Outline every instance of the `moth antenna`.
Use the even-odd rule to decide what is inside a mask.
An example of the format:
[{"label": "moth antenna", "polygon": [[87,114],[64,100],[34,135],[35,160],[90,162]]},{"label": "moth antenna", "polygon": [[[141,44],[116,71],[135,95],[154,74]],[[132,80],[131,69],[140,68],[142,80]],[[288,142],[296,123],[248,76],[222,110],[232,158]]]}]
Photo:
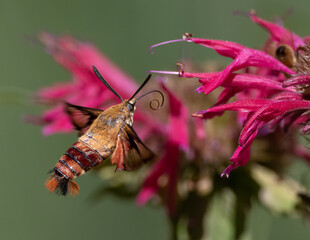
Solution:
[{"label": "moth antenna", "polygon": [[148,75],[148,76],[136,91],[129,100],[129,101],[134,98],[139,91],[143,88],[150,79],[151,78],[151,74]]},{"label": "moth antenna", "polygon": [[122,101],[123,101],[123,99],[111,86],[102,76],[99,72],[95,66],[93,66],[93,70],[96,75],[101,82],[114,94]]},{"label": "moth antenna", "polygon": [[[162,98],[162,102],[160,103],[158,99],[154,99],[150,101],[150,108],[153,110],[157,110],[161,108],[163,106],[164,102],[164,96],[162,92],[158,90],[154,90],[150,91],[142,95],[138,98],[137,98],[136,102],[137,101],[143,97],[151,93],[156,92],[160,94]],[[152,105],[153,102],[157,102],[157,107],[154,108]]]}]

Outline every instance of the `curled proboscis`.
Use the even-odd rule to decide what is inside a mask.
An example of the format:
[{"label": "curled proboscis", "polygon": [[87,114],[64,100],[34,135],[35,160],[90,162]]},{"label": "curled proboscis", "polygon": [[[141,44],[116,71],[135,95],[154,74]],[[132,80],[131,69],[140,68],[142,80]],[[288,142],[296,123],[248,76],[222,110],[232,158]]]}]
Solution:
[{"label": "curled proboscis", "polygon": [[[158,99],[154,99],[150,101],[149,105],[152,110],[157,110],[161,108],[163,106],[164,102],[164,96],[162,92],[158,90],[154,90],[150,91],[140,96],[137,100],[137,101],[141,98],[151,93],[156,92],[160,94],[162,98],[162,99],[161,103]],[[153,103],[155,102],[156,103],[156,107],[154,107]]]}]

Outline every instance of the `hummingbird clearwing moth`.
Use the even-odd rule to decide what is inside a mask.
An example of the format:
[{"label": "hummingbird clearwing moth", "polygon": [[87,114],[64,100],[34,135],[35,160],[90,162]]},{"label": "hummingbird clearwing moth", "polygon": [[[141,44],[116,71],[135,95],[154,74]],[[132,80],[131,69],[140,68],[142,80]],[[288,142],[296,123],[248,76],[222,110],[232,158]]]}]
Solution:
[{"label": "hummingbird clearwing moth", "polygon": [[93,69],[96,75],[103,84],[123,102],[113,106],[105,110],[84,107],[66,103],[66,110],[75,128],[78,132],[79,138],[67,151],[60,159],[51,171],[52,175],[47,179],[46,188],[51,192],[57,191],[64,196],[69,192],[72,196],[78,194],[79,190],[79,185],[72,180],[85,173],[94,167],[98,165],[104,160],[110,157],[112,164],[116,164],[116,170],[134,170],[140,167],[141,165],[154,157],[152,152],[140,139],[132,127],[133,121],[133,116],[136,108],[136,104],[139,99],[152,92],[157,92],[161,94],[162,98],[161,105],[158,100],[158,109],[164,104],[164,96],[159,90],[153,90],[142,95],[139,98],[135,99],[136,94],[144,87],[151,77],[150,74],[136,91],[129,100],[123,100],[121,96],[105,81],[97,69],[93,65]]}]

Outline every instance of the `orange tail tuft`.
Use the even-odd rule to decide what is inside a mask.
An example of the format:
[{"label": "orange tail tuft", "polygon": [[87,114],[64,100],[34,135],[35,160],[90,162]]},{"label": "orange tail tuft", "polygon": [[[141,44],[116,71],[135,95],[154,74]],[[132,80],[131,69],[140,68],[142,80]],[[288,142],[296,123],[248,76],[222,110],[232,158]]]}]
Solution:
[{"label": "orange tail tuft", "polygon": [[78,194],[80,189],[79,185],[75,182],[71,180],[70,180],[68,184],[68,190],[71,195],[74,196]]},{"label": "orange tail tuft", "polygon": [[60,177],[54,174],[55,175],[53,175],[47,179],[45,187],[49,190],[48,191],[52,193],[53,192],[56,190],[57,193],[63,195],[67,195],[68,191],[70,195],[74,196],[78,194],[80,189],[79,185],[73,181],[69,179],[62,177]]},{"label": "orange tail tuft", "polygon": [[58,181],[52,176],[50,177],[46,180],[46,184],[45,186],[48,190],[48,191],[52,193],[53,192],[57,189],[58,185]]}]

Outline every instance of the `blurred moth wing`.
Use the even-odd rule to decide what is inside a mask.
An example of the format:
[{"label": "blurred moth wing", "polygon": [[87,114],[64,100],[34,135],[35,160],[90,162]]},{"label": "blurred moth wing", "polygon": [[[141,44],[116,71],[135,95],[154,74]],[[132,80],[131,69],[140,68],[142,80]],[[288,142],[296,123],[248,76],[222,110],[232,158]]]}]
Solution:
[{"label": "blurred moth wing", "polygon": [[154,157],[154,155],[143,143],[139,138],[132,127],[126,123],[120,130],[118,135],[116,144],[116,148],[112,156],[111,155],[111,160],[112,164],[117,164],[117,169],[122,170],[128,170],[126,171],[134,170],[140,167],[141,165]]},{"label": "blurred moth wing", "polygon": [[69,116],[72,123],[78,133],[79,136],[83,135],[89,128],[89,127],[93,122],[103,111],[104,110],[99,109],[83,107],[81,106],[75,105],[68,103],[66,103],[66,111]]}]

